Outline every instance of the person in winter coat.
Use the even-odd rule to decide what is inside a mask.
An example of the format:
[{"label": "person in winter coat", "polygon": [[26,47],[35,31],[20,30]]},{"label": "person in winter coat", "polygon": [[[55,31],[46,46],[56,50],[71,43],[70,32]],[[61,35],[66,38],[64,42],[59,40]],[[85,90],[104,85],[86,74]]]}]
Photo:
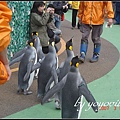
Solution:
[{"label": "person in winter coat", "polygon": [[[55,34],[56,35],[61,35],[62,34],[61,30],[56,27],[54,23],[54,20],[51,21],[51,22],[46,25],[51,29],[52,29],[52,30]],[[48,4],[47,8],[50,8],[51,10],[51,12],[54,16],[54,13],[55,9],[53,4]]]},{"label": "person in winter coat", "polygon": [[45,3],[43,2],[34,2],[33,6],[31,10],[30,21],[30,35],[32,35],[32,32],[38,32],[38,36],[39,36],[42,47],[43,53],[46,54],[49,52],[49,46],[48,48],[49,44],[48,46],[49,38],[47,32],[47,24],[53,20],[53,16],[50,12],[50,8],[49,8],[45,11],[44,12],[45,7]]},{"label": "person in winter coat", "polygon": [[[74,1],[70,2],[67,2],[71,4],[72,8],[72,28],[73,30],[76,26],[77,15],[80,3],[80,1]],[[77,23],[77,27],[79,30],[79,23]]]},{"label": "person in winter coat", "polygon": [[[47,31],[49,38],[53,37],[55,41],[55,45],[56,53],[58,52],[58,48],[57,48],[56,44],[60,42],[60,37],[62,33],[61,30],[56,27],[54,23],[54,20],[51,21],[51,22],[47,24],[47,28],[48,26]],[[54,13],[55,9],[53,4],[48,4],[47,8],[50,8],[51,10],[51,12],[54,16]],[[55,35],[52,35],[53,34]]]},{"label": "person in winter coat", "polygon": [[118,1],[119,2],[115,2],[115,19],[116,23],[115,21],[114,25],[120,25],[120,2]]},{"label": "person in winter coat", "polygon": [[0,1],[0,61],[2,62],[6,69],[8,76],[7,80],[9,80],[11,76],[11,70],[10,72],[9,62],[7,54],[7,48],[10,43],[10,41],[11,37],[10,39],[11,28],[9,24],[12,18],[12,12],[10,8],[8,6],[6,1]]},{"label": "person in winter coat", "polygon": [[61,26],[61,17],[62,13],[63,13],[67,12],[68,8],[67,3],[66,3],[62,1],[54,1],[53,3],[55,10],[54,17],[54,21],[55,25],[59,30]]},{"label": "person in winter coat", "polygon": [[93,55],[91,59],[90,58],[90,62],[96,62],[98,61],[101,48],[101,41],[100,37],[103,31],[104,18],[107,14],[108,22],[108,24],[106,24],[110,27],[111,24],[112,26],[114,15],[114,14],[112,6],[112,2],[110,1],[81,1],[80,4],[78,13],[78,17],[80,26],[80,30],[82,34],[81,42],[80,47],[80,59],[81,63],[84,63],[86,54],[87,53],[88,43],[88,38],[91,31],[91,36],[93,44],[94,44]]}]

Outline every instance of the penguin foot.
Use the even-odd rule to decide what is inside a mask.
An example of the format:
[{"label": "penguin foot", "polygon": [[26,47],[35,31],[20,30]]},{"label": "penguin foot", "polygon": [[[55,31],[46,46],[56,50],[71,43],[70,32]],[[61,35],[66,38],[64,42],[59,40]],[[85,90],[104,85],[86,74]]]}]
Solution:
[{"label": "penguin foot", "polygon": [[[38,94],[37,97],[41,104],[42,104],[43,95]],[[52,102],[53,100],[49,98],[45,103]]]},{"label": "penguin foot", "polygon": [[18,89],[17,92],[17,94],[23,94],[24,90],[25,89]]},{"label": "penguin foot", "polygon": [[38,101],[42,104],[41,102],[43,98],[43,95],[38,94],[37,97]]},{"label": "penguin foot", "polygon": [[38,79],[38,76],[34,76],[34,79]]},{"label": "penguin foot", "polygon": [[46,103],[54,101],[52,99],[48,99],[45,103]]},{"label": "penguin foot", "polygon": [[57,100],[55,100],[55,107],[57,110],[61,110],[60,102]]},{"label": "penguin foot", "polygon": [[30,91],[24,90],[23,94],[25,95],[29,95],[32,94],[32,91]]},{"label": "penguin foot", "polygon": [[98,110],[98,109],[96,109],[95,111],[97,114]]}]

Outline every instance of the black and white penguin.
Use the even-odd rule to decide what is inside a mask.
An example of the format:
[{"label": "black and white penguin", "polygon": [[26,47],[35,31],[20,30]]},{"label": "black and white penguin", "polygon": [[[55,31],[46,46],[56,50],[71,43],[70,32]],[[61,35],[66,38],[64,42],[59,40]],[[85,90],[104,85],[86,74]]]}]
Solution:
[{"label": "black and white penguin", "polygon": [[[73,37],[68,41],[66,43],[66,50],[67,56],[64,62],[61,63],[57,70],[58,74],[58,82],[60,82],[65,75],[69,72],[71,65],[70,67],[70,62],[74,56],[73,48],[73,44],[72,40],[73,42]],[[61,106],[60,103],[60,95],[59,91],[56,95],[55,104],[55,108],[57,109],[61,109],[60,106]]]},{"label": "black and white penguin", "polygon": [[10,60],[10,66],[15,63],[20,61],[19,65],[18,76],[18,90],[17,92],[18,94],[21,93],[25,95],[32,94],[31,90],[30,92],[29,89],[33,81],[34,75],[35,75],[35,71],[31,72],[33,65],[37,63],[37,53],[35,47],[33,47],[34,45],[33,41],[35,40],[32,39],[28,42],[27,49],[23,49],[26,51],[23,51],[23,55],[21,51],[21,55],[19,54],[20,52],[18,52],[18,55],[17,53],[15,54],[16,58],[14,56],[14,60],[13,58],[11,62]]},{"label": "black and white penguin", "polygon": [[32,39],[34,39],[34,46],[37,52],[37,62],[43,59],[45,56],[42,50],[42,46],[40,40],[39,36],[38,38],[38,33],[36,32],[32,32]]},{"label": "black and white penguin", "polygon": [[80,61],[78,57],[79,56],[74,56],[76,57],[73,57],[70,63],[71,69],[70,67],[70,71],[64,76],[66,77],[62,77],[64,78],[54,86],[46,93],[41,102],[42,106],[44,104],[47,99],[53,96],[56,92],[60,91],[61,93],[61,117],[64,118],[79,118],[80,116],[79,117],[80,108],[80,104],[76,105],[75,104],[78,100],[78,99],[80,100],[82,95],[84,96],[87,101],[91,106],[93,108],[94,112],[98,112],[98,107],[96,101],[91,93],[88,88],[86,83],[85,82],[85,81],[81,75],[79,71],[79,70],[78,66],[79,68]]},{"label": "black and white penguin", "polygon": [[[38,36],[38,32],[32,32],[32,39],[34,39],[34,47],[36,48],[37,54],[37,62],[42,61],[40,60],[44,59],[45,55],[42,50],[42,46],[40,40]],[[38,77],[39,67],[35,72],[35,78],[37,78]],[[30,42],[29,40],[28,42]]]},{"label": "black and white penguin", "polygon": [[40,69],[38,75],[38,88],[37,97],[41,100],[44,95],[46,91],[45,90],[47,84],[51,77],[53,77],[55,84],[58,82],[57,74],[56,70],[58,66],[58,59],[56,53],[55,46],[54,48],[55,43],[54,38],[51,38],[49,41],[49,52],[45,57],[41,64]]},{"label": "black and white penguin", "polygon": [[38,38],[38,33],[37,32],[33,32],[32,34],[32,38],[31,39],[27,41],[27,46],[24,46],[26,47],[22,49],[15,53],[13,57],[11,59],[9,64],[10,66],[17,62],[21,61],[22,58],[25,53],[25,51],[29,48],[29,44],[32,42],[37,52],[37,62],[42,60],[42,58],[43,60],[45,56],[43,52],[42,53],[42,48],[39,37]]}]

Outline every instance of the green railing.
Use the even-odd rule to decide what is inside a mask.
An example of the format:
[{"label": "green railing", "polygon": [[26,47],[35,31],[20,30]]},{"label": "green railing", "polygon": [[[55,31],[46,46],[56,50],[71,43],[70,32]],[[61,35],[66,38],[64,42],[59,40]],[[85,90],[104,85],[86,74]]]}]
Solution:
[{"label": "green railing", "polygon": [[11,38],[11,42],[9,46],[8,47],[8,56],[10,60],[12,56],[18,51],[26,46],[26,42],[29,38],[29,27],[30,11],[33,4],[33,1],[7,1],[9,7],[12,11],[12,19],[10,23],[11,29],[12,27]]}]

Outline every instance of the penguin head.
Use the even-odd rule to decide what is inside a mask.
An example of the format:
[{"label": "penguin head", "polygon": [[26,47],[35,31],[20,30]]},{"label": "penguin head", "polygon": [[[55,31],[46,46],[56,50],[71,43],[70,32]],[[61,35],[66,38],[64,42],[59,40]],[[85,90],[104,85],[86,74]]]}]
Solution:
[{"label": "penguin head", "polygon": [[67,40],[66,47],[66,51],[67,49],[72,51],[73,50],[73,46],[72,39],[73,41],[72,37],[68,42]]},{"label": "penguin head", "polygon": [[38,38],[38,32],[32,32],[31,36],[33,37],[31,38],[35,40],[35,38]]},{"label": "penguin head", "polygon": [[31,46],[30,43],[31,45],[31,41],[34,47],[35,45],[35,43],[36,43],[37,45],[38,42],[37,43],[35,42],[37,41],[40,41],[36,39],[38,39],[38,33],[36,32],[32,32],[31,36],[32,34],[32,38],[29,40],[28,40],[27,44]]},{"label": "penguin head", "polygon": [[55,42],[54,38],[50,38],[48,44],[54,47],[55,46]]},{"label": "penguin head", "polygon": [[33,35],[38,36],[38,32],[35,31],[34,33],[33,31],[31,35],[33,36],[35,36]]},{"label": "penguin head", "polygon": [[75,66],[77,69],[79,67],[80,61],[78,57],[79,56],[74,56],[76,57],[73,57],[70,63],[70,66]]},{"label": "penguin head", "polygon": [[27,43],[28,45],[33,46],[34,46],[34,39],[33,38],[27,41]]}]

